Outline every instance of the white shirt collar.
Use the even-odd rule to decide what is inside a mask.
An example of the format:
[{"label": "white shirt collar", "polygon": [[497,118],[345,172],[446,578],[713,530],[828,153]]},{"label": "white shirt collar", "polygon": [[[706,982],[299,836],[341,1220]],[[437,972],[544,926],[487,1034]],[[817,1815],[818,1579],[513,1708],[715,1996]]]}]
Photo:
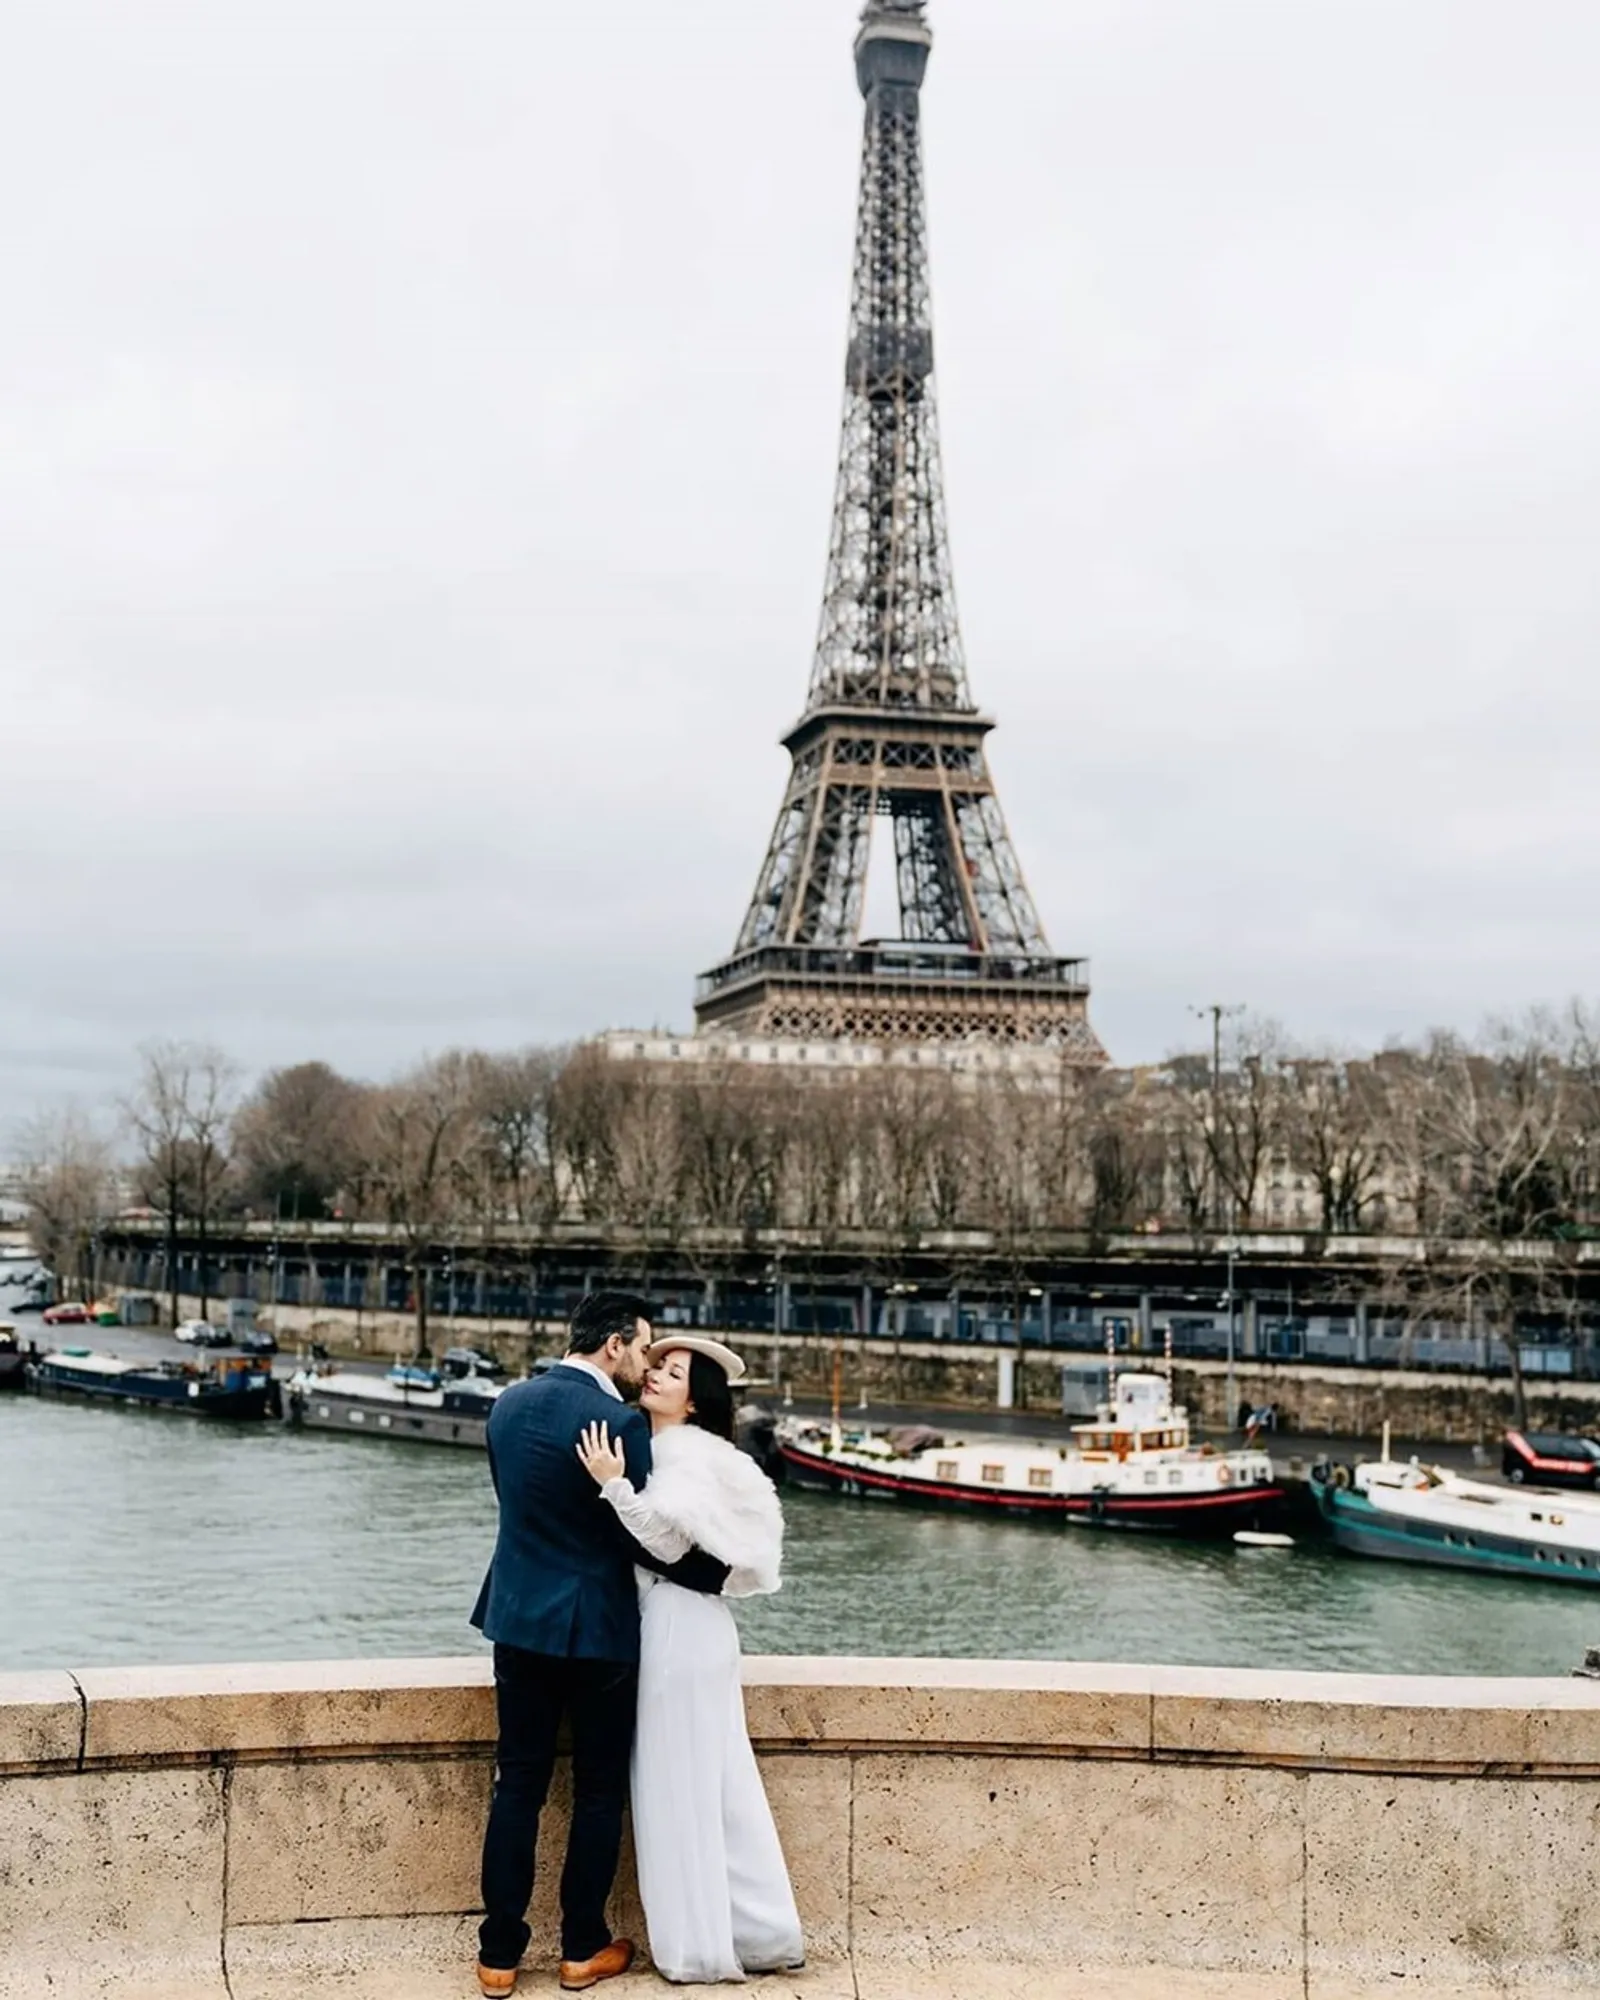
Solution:
[{"label": "white shirt collar", "polygon": [[621,1393],[612,1379],[601,1369],[585,1357],[568,1355],[562,1359],[561,1365],[587,1373],[609,1395],[619,1401],[623,1400]]}]

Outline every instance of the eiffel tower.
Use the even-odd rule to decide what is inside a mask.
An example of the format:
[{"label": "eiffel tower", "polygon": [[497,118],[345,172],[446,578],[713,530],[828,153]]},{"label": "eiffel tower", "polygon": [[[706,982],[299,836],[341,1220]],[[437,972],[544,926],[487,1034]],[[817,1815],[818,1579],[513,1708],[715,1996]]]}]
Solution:
[{"label": "eiffel tower", "polygon": [[[807,708],[784,739],[793,768],[734,954],[699,980],[695,1005],[699,1030],[717,1035],[904,1043],[986,1040],[1055,1045],[1069,1062],[1106,1060],[1089,1024],[1087,963],[1053,956],[1014,852],[984,752],[992,722],[971,702],[955,604],[938,444],[919,98],[933,40],[924,0],[868,0],[855,44],[856,74],[866,104],[841,451],[824,601]],[[901,933],[895,940],[860,938],[871,834],[885,819],[892,829]]]}]

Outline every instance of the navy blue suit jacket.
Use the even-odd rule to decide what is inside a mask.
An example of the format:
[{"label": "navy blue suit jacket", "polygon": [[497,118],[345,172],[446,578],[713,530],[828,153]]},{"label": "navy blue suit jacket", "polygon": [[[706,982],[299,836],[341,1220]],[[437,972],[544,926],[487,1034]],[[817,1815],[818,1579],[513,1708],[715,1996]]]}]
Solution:
[{"label": "navy blue suit jacket", "polygon": [[[643,1487],[651,1465],[649,1424],[641,1412],[610,1395],[584,1369],[558,1365],[541,1377],[512,1385],[497,1398],[487,1424],[488,1459],[500,1507],[496,1549],[470,1621],[491,1641],[546,1655],[633,1663],[639,1656],[639,1609],[634,1564],[660,1569],[629,1537],[576,1455],[581,1432],[593,1421],[607,1423],[635,1487]],[[718,1590],[728,1571],[698,1551],[670,1571],[691,1588]]]}]

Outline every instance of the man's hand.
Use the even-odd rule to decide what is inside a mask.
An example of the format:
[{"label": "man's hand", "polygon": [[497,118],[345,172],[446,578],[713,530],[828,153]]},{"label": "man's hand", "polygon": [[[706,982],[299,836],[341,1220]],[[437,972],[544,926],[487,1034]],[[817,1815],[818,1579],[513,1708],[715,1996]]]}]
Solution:
[{"label": "man's hand", "polygon": [[612,1441],[608,1425],[601,1421],[595,1421],[586,1427],[575,1448],[580,1461],[599,1487],[611,1479],[624,1476],[627,1468],[622,1452]]}]

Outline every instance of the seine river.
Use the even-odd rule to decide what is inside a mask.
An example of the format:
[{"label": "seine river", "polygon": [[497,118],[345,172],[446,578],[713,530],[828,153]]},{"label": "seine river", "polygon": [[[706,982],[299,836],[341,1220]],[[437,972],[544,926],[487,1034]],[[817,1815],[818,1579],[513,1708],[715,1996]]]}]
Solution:
[{"label": "seine river", "polygon": [[[493,1502],[481,1454],[262,1428],[235,1430],[166,1415],[0,1396],[0,1670],[161,1662],[471,1653],[482,1644],[465,1622],[493,1538]],[[1025,1657],[1435,1673],[1565,1674],[1600,1637],[1600,1594],[1345,1558],[1319,1544],[1282,1552],[1183,1545],[1083,1529],[990,1522],[791,1493],[786,1589],[740,1611],[748,1652]]]}]

